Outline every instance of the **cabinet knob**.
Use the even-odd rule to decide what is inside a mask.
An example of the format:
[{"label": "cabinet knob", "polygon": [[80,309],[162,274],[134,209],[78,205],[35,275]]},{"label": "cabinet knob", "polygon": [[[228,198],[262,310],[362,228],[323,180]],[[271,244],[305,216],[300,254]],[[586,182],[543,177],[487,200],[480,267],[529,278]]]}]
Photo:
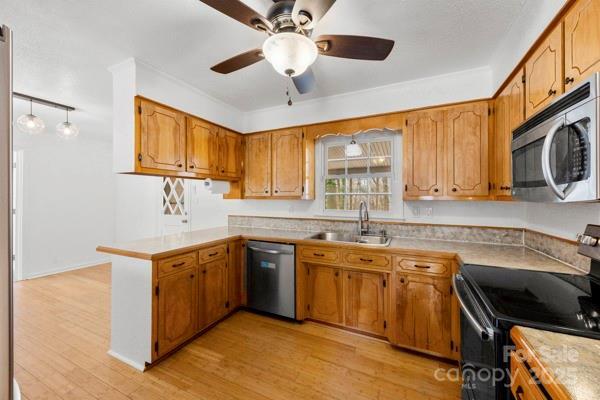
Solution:
[{"label": "cabinet knob", "polygon": [[457,188],[452,188],[453,193],[454,192],[457,192]]},{"label": "cabinet knob", "polygon": [[277,190],[275,190],[274,193],[279,193],[279,191]]},{"label": "cabinet knob", "polygon": [[335,274],[336,278],[337,277],[339,276],[339,272],[336,271]]},{"label": "cabinet knob", "polygon": [[264,192],[268,194],[269,193],[268,189],[264,189],[266,190]]},{"label": "cabinet knob", "polygon": [[181,163],[177,165],[179,168],[183,167],[183,165]]},{"label": "cabinet knob", "polygon": [[221,169],[221,173],[224,173],[226,171],[223,169]]},{"label": "cabinet knob", "polygon": [[400,281],[402,283],[406,282],[405,281],[404,278],[401,278]]},{"label": "cabinet knob", "polygon": [[550,89],[548,93],[548,96],[552,96],[556,94],[557,92],[556,90]]},{"label": "cabinet knob", "polygon": [[574,82],[574,78],[570,77],[566,77],[565,80],[565,84],[570,84]]},{"label": "cabinet knob", "polygon": [[194,165],[189,165],[189,166],[190,169],[194,169],[195,168]]},{"label": "cabinet knob", "polygon": [[194,278],[195,276],[196,275],[192,274],[191,273],[190,278]]},{"label": "cabinet knob", "polygon": [[439,192],[439,190],[440,189],[436,188],[435,187],[434,192],[438,193],[436,192]]}]

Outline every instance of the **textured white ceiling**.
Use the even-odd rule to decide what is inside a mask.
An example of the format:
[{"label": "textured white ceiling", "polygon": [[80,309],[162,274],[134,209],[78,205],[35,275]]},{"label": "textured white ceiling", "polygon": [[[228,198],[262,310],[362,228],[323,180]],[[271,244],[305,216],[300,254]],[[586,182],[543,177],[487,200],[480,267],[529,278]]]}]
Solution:
[{"label": "textured white ceiling", "polygon": [[[238,53],[260,46],[265,36],[215,11],[197,0],[0,0],[0,22],[11,26],[15,33],[15,89],[77,106],[93,116],[104,130],[110,131],[111,77],[106,67],[133,56],[158,68],[243,111],[256,110],[285,103],[287,79],[278,75],[266,61],[229,75],[220,75],[210,71],[209,67]],[[386,62],[359,61],[320,57],[314,66],[319,88],[309,95],[295,96],[296,101],[321,97],[488,65],[497,46],[526,2],[536,0],[338,0],[313,34],[352,34],[378,36],[396,40],[396,46]],[[244,0],[254,8],[264,14],[271,0]]]}]

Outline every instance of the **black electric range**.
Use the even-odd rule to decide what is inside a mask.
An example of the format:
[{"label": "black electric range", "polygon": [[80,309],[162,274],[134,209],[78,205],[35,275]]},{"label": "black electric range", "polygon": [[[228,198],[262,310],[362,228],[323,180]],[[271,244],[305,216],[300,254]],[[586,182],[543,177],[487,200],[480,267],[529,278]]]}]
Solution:
[{"label": "black electric range", "polygon": [[460,273],[454,276],[454,289],[461,305],[461,363],[463,378],[462,400],[511,400],[509,376],[509,353],[514,347],[510,338],[510,330],[514,325],[518,325],[592,338],[600,340],[600,226],[589,225],[581,242],[579,252],[592,258],[590,275],[565,274],[475,265],[465,265],[461,267]]}]

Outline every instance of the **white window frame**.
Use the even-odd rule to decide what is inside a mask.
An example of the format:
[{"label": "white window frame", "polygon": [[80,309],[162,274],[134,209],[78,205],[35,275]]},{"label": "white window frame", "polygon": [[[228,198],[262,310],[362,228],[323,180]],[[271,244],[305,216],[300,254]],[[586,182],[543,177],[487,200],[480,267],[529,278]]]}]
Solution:
[{"label": "white window frame", "polygon": [[[379,219],[403,219],[402,180],[402,145],[401,134],[397,131],[386,129],[378,129],[365,132],[360,132],[352,135],[358,144],[373,142],[392,138],[391,166],[392,170],[391,175],[391,197],[390,210],[386,212],[368,210],[370,215]],[[327,176],[327,148],[333,146],[344,144],[348,144],[352,139],[352,137],[333,134],[325,136],[317,141],[315,153],[317,177],[316,184],[316,198],[320,215],[325,216],[351,218],[357,216],[358,210],[329,210],[325,209],[325,183]],[[383,175],[378,173],[372,174],[368,173],[363,176],[374,177]]]}]

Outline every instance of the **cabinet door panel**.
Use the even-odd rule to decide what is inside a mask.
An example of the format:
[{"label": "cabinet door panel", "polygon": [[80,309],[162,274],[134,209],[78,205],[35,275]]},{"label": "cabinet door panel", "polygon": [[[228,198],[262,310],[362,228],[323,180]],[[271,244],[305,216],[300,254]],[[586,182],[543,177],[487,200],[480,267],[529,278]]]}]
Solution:
[{"label": "cabinet door panel", "polygon": [[338,324],[343,324],[343,291],[341,271],[339,268],[313,265],[306,266],[308,274],[307,283],[308,314],[312,319]]},{"label": "cabinet door panel", "polygon": [[200,265],[199,296],[199,325],[201,329],[211,324],[226,315],[227,311],[226,305],[228,296],[227,273],[227,261],[224,259]]},{"label": "cabinet door panel", "polygon": [[302,129],[289,129],[287,130],[277,131],[272,133],[272,167],[273,183],[272,187],[273,191],[272,195],[276,197],[300,197],[302,194],[302,183],[303,177],[302,170]]},{"label": "cabinet door panel", "polygon": [[159,279],[158,314],[158,356],[165,354],[194,335],[197,329],[198,284],[197,269],[194,267],[181,272]]},{"label": "cabinet door panel", "polygon": [[594,72],[600,70],[600,0],[579,0],[573,7],[566,16],[564,21],[565,55],[565,83],[568,89],[577,84]]},{"label": "cabinet door panel", "polygon": [[433,110],[408,114],[406,118],[406,133],[404,137],[404,166],[405,194],[409,196],[442,196],[444,181],[444,135],[443,112]]},{"label": "cabinet door panel", "polygon": [[206,122],[192,117],[188,117],[187,122],[187,172],[210,175],[216,175],[217,171],[216,159],[217,147],[217,128]]},{"label": "cabinet door panel", "polygon": [[447,142],[448,180],[447,194],[451,196],[483,196],[489,193],[488,168],[488,104],[483,102],[451,108],[447,114]]},{"label": "cabinet door panel", "polygon": [[142,168],[147,168],[160,169],[172,171],[185,171],[185,139],[185,118],[183,114],[169,108],[141,99],[140,104],[141,111],[140,128],[140,150],[141,160],[140,164]]},{"label": "cabinet door panel", "polygon": [[229,254],[228,277],[228,298],[230,306],[229,310],[236,308],[241,305],[242,299],[242,285],[243,279],[242,272],[244,269],[244,265],[242,255],[242,240],[237,240],[229,243]]},{"label": "cabinet door panel", "polygon": [[218,173],[222,176],[234,178],[239,178],[241,175],[241,136],[235,133],[221,128],[219,129],[218,152],[218,156],[219,160],[218,165],[219,170]]},{"label": "cabinet door panel", "polygon": [[451,297],[450,290],[451,284],[449,279],[435,278],[405,274],[394,273],[392,311],[394,329],[393,340],[395,344],[425,350],[449,357],[452,356],[451,345]]},{"label": "cabinet door panel", "polygon": [[269,197],[271,194],[271,134],[268,133],[257,134],[249,135],[245,138],[246,142],[245,183],[244,188],[244,193],[245,197]]},{"label": "cabinet door panel", "polygon": [[553,99],[563,93],[563,72],[562,49],[562,26],[560,23],[549,35],[544,42],[540,45],[526,62],[525,70],[526,72],[526,117],[528,118],[539,111],[552,102]]},{"label": "cabinet door panel", "polygon": [[384,324],[385,319],[384,304],[384,274],[346,271],[344,280],[345,314],[345,325],[352,328],[363,331],[380,335],[384,335],[385,331]]}]

